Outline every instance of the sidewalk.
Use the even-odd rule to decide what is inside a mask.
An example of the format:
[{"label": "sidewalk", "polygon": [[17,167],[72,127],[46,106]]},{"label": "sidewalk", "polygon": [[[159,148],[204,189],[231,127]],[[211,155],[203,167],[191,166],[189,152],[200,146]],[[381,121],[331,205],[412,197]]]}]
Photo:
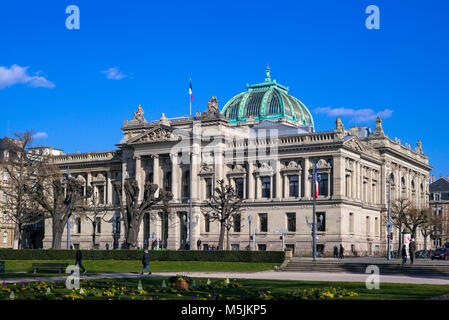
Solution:
[{"label": "sidewalk", "polygon": [[[182,273],[191,277],[212,278],[223,278],[254,279],[281,280],[323,281],[348,282],[365,282],[369,274],[339,273],[331,273],[321,272],[317,273],[309,272],[283,272],[265,271],[263,272],[248,273],[204,272],[186,272],[154,273],[151,275],[143,275],[135,273],[104,273],[96,275],[81,275],[80,279],[115,279],[126,278],[167,277]],[[389,283],[431,284],[442,285],[449,285],[449,278],[428,277],[418,276],[396,275],[380,275],[380,282]],[[0,282],[12,283],[46,281],[66,281],[68,274],[67,276],[45,277],[32,277],[8,279],[0,279]]]}]

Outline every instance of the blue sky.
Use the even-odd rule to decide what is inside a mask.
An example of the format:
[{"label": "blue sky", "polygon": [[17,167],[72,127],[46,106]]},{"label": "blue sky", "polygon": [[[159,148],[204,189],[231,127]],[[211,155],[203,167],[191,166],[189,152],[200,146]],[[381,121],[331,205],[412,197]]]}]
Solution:
[{"label": "blue sky", "polygon": [[[377,114],[383,115],[385,132],[392,138],[397,137],[415,147],[420,138],[436,175],[449,175],[446,163],[449,155],[448,140],[449,44],[448,1],[354,1],[80,1],[38,1],[1,0],[0,8],[0,137],[10,132],[30,129],[42,133],[35,143],[64,149],[65,153],[112,150],[121,138],[121,127],[125,119],[130,120],[138,103],[143,106],[147,120],[158,120],[162,111],[169,118],[189,113],[188,81],[191,77],[194,95],[193,112],[206,109],[209,96],[217,95],[220,109],[233,96],[247,89],[245,84],[263,82],[266,63],[270,65],[273,79],[284,85],[312,111],[317,131],[335,129],[335,114],[340,113],[345,126],[367,125],[374,129],[374,119]],[[365,27],[366,7],[372,4],[380,8],[380,30],[369,30]],[[65,25],[67,6],[74,4],[80,8],[80,30],[68,30]]]}]

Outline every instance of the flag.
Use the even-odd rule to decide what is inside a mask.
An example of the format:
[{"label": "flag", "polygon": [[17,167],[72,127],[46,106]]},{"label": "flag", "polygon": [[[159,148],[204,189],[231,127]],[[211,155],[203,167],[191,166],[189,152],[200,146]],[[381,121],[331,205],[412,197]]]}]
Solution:
[{"label": "flag", "polygon": [[314,162],[314,199],[316,200],[318,196],[318,177],[316,165],[316,162]]},{"label": "flag", "polygon": [[193,94],[191,82],[191,78],[190,80],[189,92],[191,99],[192,101],[193,99]]}]

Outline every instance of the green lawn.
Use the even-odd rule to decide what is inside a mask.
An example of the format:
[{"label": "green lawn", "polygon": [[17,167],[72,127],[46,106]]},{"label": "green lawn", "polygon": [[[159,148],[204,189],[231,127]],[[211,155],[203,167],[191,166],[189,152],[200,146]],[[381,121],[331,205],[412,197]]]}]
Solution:
[{"label": "green lawn", "polygon": [[[275,264],[271,263],[215,262],[191,261],[154,261],[150,263],[151,272],[214,272],[254,272],[267,270],[271,270]],[[115,272],[120,273],[141,272],[142,266],[141,261],[127,260],[84,260],[83,265],[90,274],[95,273],[111,273]],[[0,274],[0,278],[6,278],[13,272],[32,272],[32,262],[62,262],[74,264],[74,260],[48,260],[44,261],[38,260],[5,260],[5,274]]]},{"label": "green lawn", "polygon": [[[138,290],[139,278],[92,280],[88,281],[82,280],[81,283],[84,293],[79,293],[79,291],[66,289],[64,281],[41,283],[27,283],[22,286],[19,281],[15,284],[9,284],[5,287],[0,289],[0,299],[10,299],[13,290],[15,299],[49,299],[126,300],[130,299],[143,300],[151,299],[156,300],[189,300],[193,299],[202,300],[216,299],[221,300],[247,300],[268,299],[283,300],[300,299],[299,295],[302,293],[302,299],[306,295],[308,299],[372,300],[418,300],[449,293],[449,285],[381,284],[380,290],[367,290],[364,283],[344,283],[270,280],[230,279],[230,284],[226,284],[224,279],[210,279],[210,284],[207,284],[208,279],[202,278],[195,278],[195,286],[186,291],[169,286],[162,288],[162,280],[168,285],[168,278],[141,277],[142,290]],[[318,295],[310,294],[311,291],[318,292]],[[292,296],[292,291],[296,291],[296,296]],[[332,295],[333,291],[342,295]],[[310,291],[305,294],[304,290]],[[48,286],[50,290],[47,295]]]}]

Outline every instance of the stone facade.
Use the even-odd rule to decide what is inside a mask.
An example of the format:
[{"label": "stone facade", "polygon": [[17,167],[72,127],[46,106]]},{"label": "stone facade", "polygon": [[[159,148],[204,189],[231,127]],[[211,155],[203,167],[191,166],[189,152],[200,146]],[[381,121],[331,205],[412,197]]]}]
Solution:
[{"label": "stone facade", "polygon": [[[286,230],[285,245],[294,248],[294,254],[311,254],[311,230],[313,195],[312,173],[313,163],[317,162],[317,172],[320,177],[316,210],[318,218],[318,250],[330,255],[334,245],[342,243],[348,255],[381,255],[386,249],[386,230],[385,221],[388,197],[388,177],[392,175],[392,198],[403,196],[411,197],[417,206],[427,206],[429,197],[428,180],[431,167],[419,141],[415,150],[389,138],[383,131],[381,118],[377,119],[373,134],[364,134],[356,127],[347,130],[339,118],[333,131],[315,132],[308,127],[306,131],[280,120],[250,121],[243,123],[229,122],[216,108],[217,99],[212,98],[207,110],[192,117],[168,119],[163,115],[159,121],[147,122],[143,116],[143,109],[139,106],[132,120],[124,123],[122,140],[115,151],[60,155],[53,158],[64,174],[70,167],[70,175],[93,187],[98,207],[107,212],[97,233],[98,248],[104,249],[107,243],[111,248],[120,246],[124,238],[123,224],[116,219],[119,213],[112,182],[130,177],[136,179],[141,189],[146,181],[152,181],[162,188],[173,192],[172,213],[165,220],[158,205],[144,218],[139,236],[143,248],[154,239],[165,239],[168,249],[182,249],[188,239],[189,188],[192,188],[193,246],[197,250],[196,241],[201,238],[202,245],[218,246],[219,225],[215,222],[208,222],[201,209],[216,181],[222,179],[235,187],[245,200],[240,228],[231,229],[229,240],[232,249],[245,249],[250,243],[249,234],[255,232],[255,250],[282,250],[282,241],[276,230]],[[92,227],[89,221],[73,217],[71,224],[71,239],[75,247],[92,248]],[[51,221],[46,220],[44,247],[51,246]],[[418,250],[423,240],[418,238]],[[189,173],[193,180],[189,184]]]}]

